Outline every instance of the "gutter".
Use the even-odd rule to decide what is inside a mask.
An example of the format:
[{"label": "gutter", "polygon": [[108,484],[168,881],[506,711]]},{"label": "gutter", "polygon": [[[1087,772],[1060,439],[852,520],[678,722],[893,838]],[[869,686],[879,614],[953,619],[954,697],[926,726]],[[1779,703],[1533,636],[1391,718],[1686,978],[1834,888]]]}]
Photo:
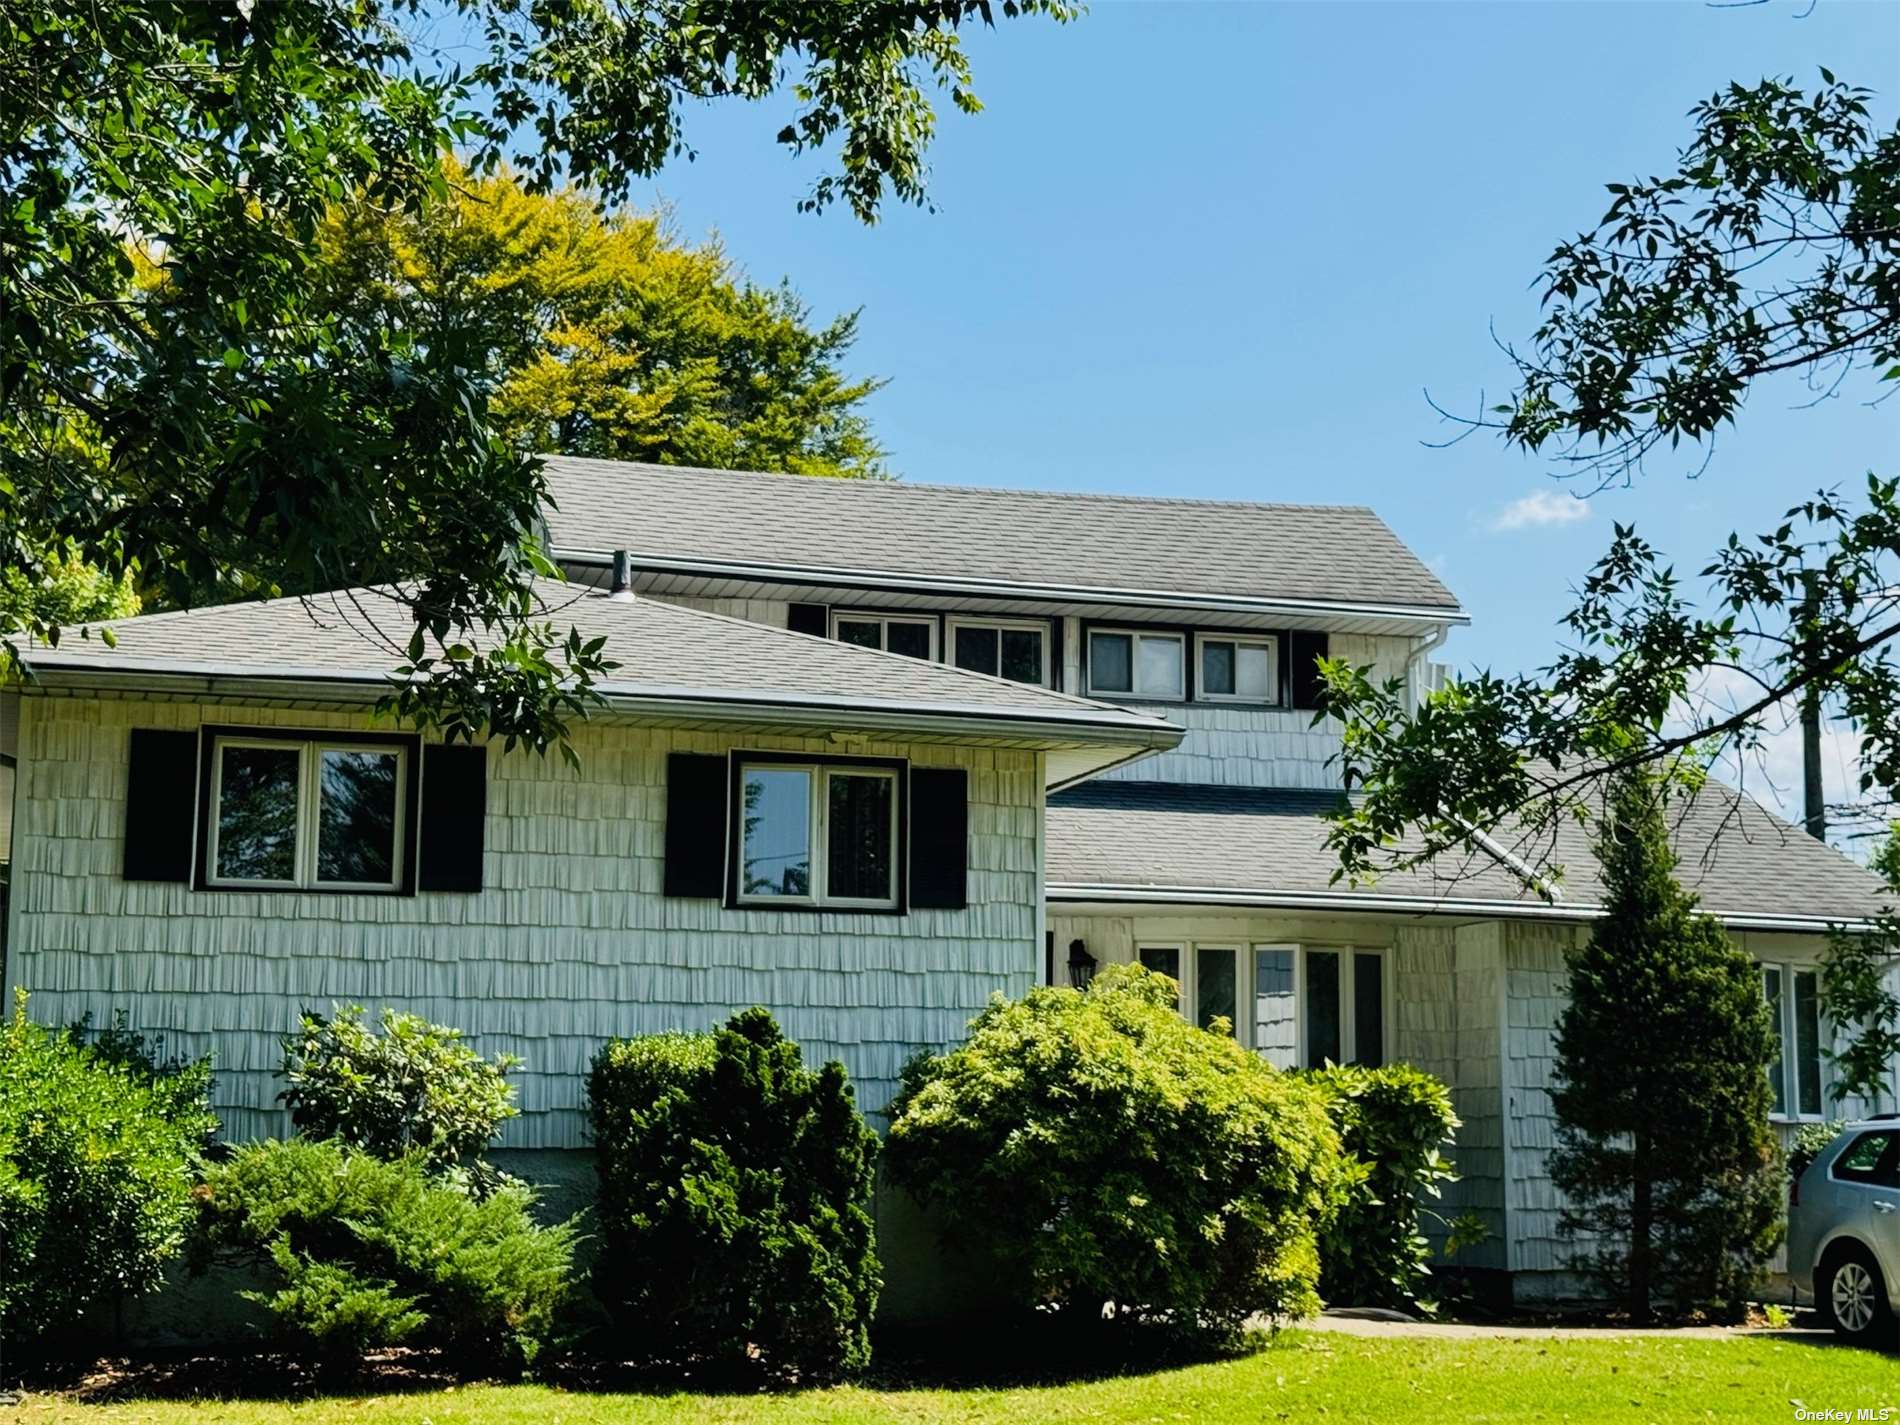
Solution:
[{"label": "gutter", "polygon": [[[946,579],[880,570],[848,571],[833,568],[697,558],[687,559],[638,552],[630,554],[633,567],[640,571],[730,578],[753,582],[833,586],[880,591],[1255,614],[1393,618],[1450,626],[1470,624],[1470,616],[1460,607],[1428,606],[1319,599],[1280,599],[1245,596],[1207,596],[1163,590],[1033,584],[973,577]],[[615,552],[553,549],[551,554],[558,562],[611,570]]]},{"label": "gutter", "polygon": [[[1283,892],[1217,888],[1050,882],[1045,893],[1050,902],[1170,906],[1224,906],[1333,912],[1381,912],[1424,915],[1442,914],[1586,923],[1602,918],[1606,912],[1599,906],[1348,892]],[[1872,921],[1834,919],[1818,916],[1778,915],[1741,912],[1714,915],[1726,926],[1735,930],[1822,933],[1838,930],[1861,934],[1872,929]]]},{"label": "gutter", "polygon": [[[1137,756],[1179,745],[1185,730],[1163,720],[1118,710],[1086,708],[1043,714],[1004,711],[975,704],[910,704],[819,695],[792,699],[782,692],[749,690],[716,693],[667,686],[602,683],[595,687],[614,710],[657,719],[736,723],[773,722],[817,727],[827,731],[907,731],[943,734],[1017,736],[1138,747]],[[88,657],[38,653],[26,665],[39,685],[133,692],[185,693],[212,698],[265,697],[359,705],[367,694],[381,694],[396,686],[394,680],[370,678],[349,670],[285,668],[266,675],[232,665],[151,663],[105,667]]]}]

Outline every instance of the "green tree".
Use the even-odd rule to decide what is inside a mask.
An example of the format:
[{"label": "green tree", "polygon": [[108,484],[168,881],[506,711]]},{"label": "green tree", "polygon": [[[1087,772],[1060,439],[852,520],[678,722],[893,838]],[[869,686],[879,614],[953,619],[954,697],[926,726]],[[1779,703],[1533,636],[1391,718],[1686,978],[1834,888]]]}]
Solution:
[{"label": "green tree", "polygon": [[[1336,660],[1327,666],[1331,708],[1345,721],[1344,777],[1359,796],[1331,833],[1342,876],[1361,881],[1469,845],[1476,832],[1504,832],[1534,864],[1548,859],[1549,829],[1594,812],[1607,779],[1625,767],[1708,767],[1719,755],[1752,756],[1769,720],[1814,706],[1861,735],[1860,814],[1878,827],[1891,817],[1900,776],[1900,627],[1889,592],[1900,583],[1900,498],[1894,480],[1869,474],[1860,497],[1826,489],[1792,506],[1774,530],[1729,536],[1698,565],[1708,588],[1700,600],[1664,553],[1622,524],[1562,621],[1568,650],[1533,674],[1460,678],[1408,710],[1403,688]],[[1658,452],[1699,446],[1706,467],[1717,435],[1760,381],[1793,372],[1825,396],[1864,373],[1900,381],[1900,130],[1871,118],[1868,94],[1825,71],[1812,91],[1781,78],[1727,88],[1693,109],[1694,135],[1672,174],[1609,187],[1610,205],[1594,229],[1555,248],[1540,279],[1546,315],[1527,346],[1508,348],[1520,375],[1514,398],[1466,424],[1551,461],[1588,494],[1638,477]],[[1863,1026],[1862,1051],[1836,1062],[1835,1096],[1878,1092],[1900,1037],[1900,1001],[1877,988],[1900,962],[1900,925],[1836,940],[1823,990],[1834,1020]]]},{"label": "green tree", "polygon": [[448,198],[417,213],[359,202],[333,211],[323,235],[332,304],[355,324],[378,322],[423,336],[450,325],[474,334],[494,385],[491,412],[498,429],[518,450],[835,476],[881,474],[881,455],[861,406],[879,383],[848,378],[839,367],[857,334],[855,312],[818,327],[790,287],[761,288],[742,278],[718,243],[684,244],[658,216],[604,208],[592,194],[570,187],[547,193],[529,191],[512,173],[477,176],[451,163]]},{"label": "green tree", "polygon": [[[493,427],[486,355],[475,334],[440,325],[426,333],[349,321],[330,307],[318,234],[335,205],[359,201],[418,215],[448,196],[440,159],[458,146],[484,174],[507,158],[539,190],[564,177],[614,200],[687,147],[682,115],[701,101],[791,95],[799,109],[778,137],[795,152],[837,145],[838,170],[818,177],[806,206],[842,201],[868,222],[887,192],[920,203],[937,85],[965,112],[977,108],[957,27],[993,16],[987,0],[841,5],[795,0],[529,6],[520,0],[452,0],[445,18],[416,0],[0,0],[0,564],[39,584],[52,560],[79,559],[114,580],[135,569],[141,593],[164,607],[375,582],[396,584],[403,615],[385,639],[399,668],[427,676],[388,699],[389,710],[452,736],[485,732],[537,747],[562,746],[610,662],[601,646],[559,629],[531,583],[550,568],[532,535],[546,489],[539,469]],[[403,31],[426,13],[459,25],[479,55],[466,69],[440,62]],[[1067,0],[1009,0],[1001,13],[1070,16]],[[0,629],[0,643],[47,628],[30,607]]]},{"label": "green tree", "polygon": [[1768,1123],[1771,1099],[1766,1070],[1775,1053],[1773,1022],[1753,963],[1678,884],[1665,822],[1663,785],[1645,773],[1625,773],[1612,782],[1598,840],[1607,912],[1583,947],[1568,954],[1568,999],[1557,1028],[1554,1099],[1560,1144],[1551,1159],[1551,1178],[1567,1197],[1562,1226],[1583,1241],[1578,1259],[1624,1303],[1633,1320],[1647,1321],[1659,1300],[1681,1313],[1710,1308],[1735,1311],[1781,1239],[1783,1176],[1780,1152]]}]

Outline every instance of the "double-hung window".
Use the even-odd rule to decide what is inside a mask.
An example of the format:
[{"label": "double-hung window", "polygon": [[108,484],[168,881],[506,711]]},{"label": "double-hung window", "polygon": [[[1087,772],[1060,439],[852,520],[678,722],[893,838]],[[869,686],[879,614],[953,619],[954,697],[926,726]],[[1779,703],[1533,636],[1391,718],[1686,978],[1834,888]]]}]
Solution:
[{"label": "double-hung window", "polygon": [[740,762],[738,817],[736,821],[736,899],[743,904],[895,910],[900,900],[900,770],[891,764],[759,761]]},{"label": "double-hung window", "polygon": [[1142,964],[1177,981],[1182,1013],[1204,1029],[1225,1021],[1238,1039],[1280,1068],[1318,1067],[1329,1061],[1378,1067],[1385,1062],[1387,1028],[1386,955],[1378,949],[1351,947],[1175,942],[1144,944],[1136,952]]},{"label": "double-hung window", "polygon": [[1046,686],[1050,684],[1049,629],[1047,623],[1018,620],[977,619],[954,617],[948,621],[949,659],[957,667],[1019,682]]},{"label": "double-hung window", "polygon": [[1204,701],[1275,705],[1279,700],[1277,640],[1269,636],[1199,634],[1196,639],[1199,675],[1196,697]]},{"label": "double-hung window", "polygon": [[1764,994],[1773,1012],[1776,1052],[1769,1069],[1775,1117],[1818,1119],[1825,1117],[1822,1064],[1824,1022],[1820,1009],[1819,970],[1769,963],[1761,968]]},{"label": "double-hung window", "polygon": [[936,660],[937,619],[930,616],[907,616],[833,611],[831,618],[833,640],[929,661]]},{"label": "double-hung window", "polygon": [[205,884],[216,887],[391,891],[404,885],[410,749],[406,744],[276,737],[263,734],[218,734],[211,739],[204,872]]},{"label": "double-hung window", "polygon": [[1091,630],[1088,642],[1088,681],[1090,694],[1181,701],[1185,696],[1185,639],[1180,633],[1153,633],[1136,630]]}]

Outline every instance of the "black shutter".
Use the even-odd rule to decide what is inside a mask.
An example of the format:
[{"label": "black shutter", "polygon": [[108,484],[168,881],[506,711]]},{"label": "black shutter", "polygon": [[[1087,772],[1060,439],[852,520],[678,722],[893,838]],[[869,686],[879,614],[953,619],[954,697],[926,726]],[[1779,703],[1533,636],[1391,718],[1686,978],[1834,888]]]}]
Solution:
[{"label": "black shutter", "polygon": [[910,776],[909,904],[912,908],[961,909],[967,905],[968,818],[967,805],[967,773],[961,769],[913,769]]},{"label": "black shutter", "polygon": [[1050,650],[1050,686],[1053,690],[1064,691],[1064,620],[1060,618],[1050,620],[1049,626]]},{"label": "black shutter", "polygon": [[724,896],[727,829],[728,761],[723,755],[673,753],[668,756],[663,894],[670,897],[717,898]]},{"label": "black shutter", "polygon": [[818,637],[828,637],[828,606],[820,604],[794,603],[789,606],[787,628],[791,631]]},{"label": "black shutter", "polygon": [[123,873],[126,880],[190,882],[192,872],[194,811],[197,805],[199,732],[134,728],[130,734]]},{"label": "black shutter", "polygon": [[1324,706],[1324,682],[1316,665],[1316,659],[1328,656],[1329,640],[1327,633],[1297,630],[1289,634],[1291,661],[1291,684],[1292,704],[1295,709],[1318,710]]},{"label": "black shutter", "polygon": [[432,744],[424,747],[419,826],[419,861],[418,888],[423,891],[474,892],[482,889],[486,802],[486,746],[475,744]]}]

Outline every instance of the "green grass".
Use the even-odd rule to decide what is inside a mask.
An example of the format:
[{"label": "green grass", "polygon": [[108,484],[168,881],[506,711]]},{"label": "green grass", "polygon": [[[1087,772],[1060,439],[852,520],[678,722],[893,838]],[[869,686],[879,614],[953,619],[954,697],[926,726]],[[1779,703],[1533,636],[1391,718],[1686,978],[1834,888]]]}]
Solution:
[{"label": "green grass", "polygon": [[1900,1423],[1900,1359],[1808,1341],[1691,1338],[1551,1339],[1373,1339],[1290,1331],[1252,1356],[1213,1364],[1049,1386],[957,1389],[852,1387],[763,1395],[581,1393],[536,1386],[473,1386],[408,1394],[324,1396],[295,1402],[131,1400],[104,1406],[33,1394],[10,1417],[18,1422],[112,1422],[349,1425],[605,1425],[700,1425],[929,1425],[948,1421],[1022,1425],[1070,1421],[1099,1425],[1171,1425],[1175,1422],[1409,1422],[1688,1421],[1778,1422],[1794,1420],[1796,1405],[1845,1411],[1892,1406]]}]

